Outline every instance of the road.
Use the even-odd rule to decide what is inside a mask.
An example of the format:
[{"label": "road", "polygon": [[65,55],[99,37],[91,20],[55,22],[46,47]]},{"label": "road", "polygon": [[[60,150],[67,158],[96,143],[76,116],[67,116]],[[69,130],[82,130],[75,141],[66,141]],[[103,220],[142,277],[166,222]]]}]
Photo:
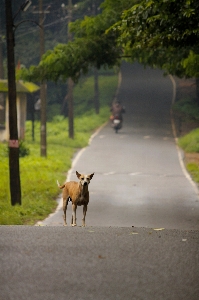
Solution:
[{"label": "road", "polygon": [[[124,63],[122,67],[122,80],[118,97],[126,107],[125,121],[121,133],[115,134],[109,124],[94,135],[89,146],[75,156],[69,177],[75,180],[75,170],[88,173],[96,172],[89,186],[90,200],[85,228],[81,228],[82,209],[78,206],[77,227],[64,227],[61,209],[40,224],[45,226],[0,226],[0,300],[130,300],[199,300],[199,212],[198,191],[184,172],[171,127],[170,110],[172,95],[172,84],[169,78],[162,76],[162,72]],[[66,216],[71,217],[71,206]]]},{"label": "road", "polygon": [[[137,64],[133,66],[124,63],[122,67],[122,80],[118,95],[118,99],[126,106],[123,129],[116,135],[109,123],[93,138],[91,144],[79,154],[74,161],[70,176],[71,180],[76,180],[75,170],[87,174],[96,172],[89,186],[90,194],[90,200],[86,220],[87,226],[117,226],[121,227],[130,226],[154,228],[158,227],[170,229],[199,229],[199,203],[198,192],[191,181],[186,176],[179,159],[180,153],[177,149],[171,124],[170,110],[173,92],[172,82],[169,77],[164,77],[162,72],[158,70],[145,69]],[[62,207],[57,213],[44,221],[43,225],[63,226]],[[77,224],[81,226],[82,209],[78,206]],[[71,205],[68,206],[67,217],[71,219]]]}]

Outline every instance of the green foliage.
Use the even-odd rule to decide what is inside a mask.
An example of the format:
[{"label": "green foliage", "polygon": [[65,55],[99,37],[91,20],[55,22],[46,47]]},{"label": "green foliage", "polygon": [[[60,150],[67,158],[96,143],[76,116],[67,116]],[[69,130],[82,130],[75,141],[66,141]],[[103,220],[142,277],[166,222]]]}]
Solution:
[{"label": "green foliage", "polygon": [[193,152],[199,152],[199,129],[195,129],[186,135],[180,138],[178,142],[180,147],[186,152],[190,153]]},{"label": "green foliage", "polygon": [[[25,80],[32,81],[36,81],[49,80],[57,82],[59,79],[63,81],[70,77],[76,82],[82,74],[86,74],[91,67],[95,67],[100,68],[101,64],[102,65],[107,68],[111,68],[115,65],[118,56],[115,42],[108,36],[103,35],[103,38],[98,36],[94,39],[89,39],[77,38],[74,42],[70,42],[67,44],[59,44],[53,49],[46,52],[38,66],[32,66],[28,69],[22,69],[18,75]],[[106,56],[104,52],[104,51],[106,51]]]},{"label": "green foliage", "polygon": [[[92,76],[87,79],[85,77],[81,78],[76,86],[75,85],[74,92],[74,110],[75,116],[85,113],[92,109],[94,105],[93,106],[94,100],[94,77]],[[116,89],[117,83],[115,79],[115,75],[112,70],[112,74],[109,74],[109,76],[105,75],[104,76],[100,75],[98,78],[99,89],[100,99],[100,106],[103,107],[104,105],[111,104],[112,100],[113,95],[114,97],[114,92]]]},{"label": "green foliage", "polygon": [[183,66],[185,70],[187,76],[191,77],[195,77],[199,78],[199,54],[197,54],[192,51],[191,50],[188,56],[183,62]]},{"label": "green foliage", "polygon": [[[198,77],[199,71],[198,63],[199,45],[199,2],[192,0],[162,0],[158,1],[144,0],[105,0],[101,6],[101,13],[95,16],[85,16],[82,20],[79,18],[74,22],[70,23],[70,29],[75,37],[73,41],[63,45],[64,38],[61,39],[57,45],[57,40],[52,38],[51,33],[48,34],[47,51],[38,65],[22,70],[20,75],[22,79],[37,81],[45,80],[58,81],[59,79],[64,81],[70,76],[76,83],[81,75],[87,73],[91,67],[96,67],[99,69],[102,65],[109,69],[120,63],[121,58],[124,57],[132,61],[137,60],[143,64],[161,68],[167,72],[181,77],[185,76]],[[81,2],[79,6],[81,12],[92,2],[86,0]],[[34,63],[30,54],[27,60],[29,65]],[[24,54],[25,47],[19,45]],[[22,51],[16,51],[20,54]]]},{"label": "green foliage", "polygon": [[189,66],[193,70],[186,71],[186,63],[182,63],[189,55],[189,51],[191,50],[198,54],[199,34],[199,26],[198,28],[199,17],[198,13],[199,5],[198,1],[192,1],[182,0],[178,1],[174,0],[170,1],[166,0],[156,1],[145,0],[123,12],[122,17],[118,22],[111,27],[111,31],[117,36],[118,44],[122,46],[124,51],[124,55],[130,56],[132,60],[136,59],[147,64],[158,67],[178,76],[197,76],[198,72],[198,65]]},{"label": "green foliage", "polygon": [[27,146],[25,142],[22,140],[21,140],[19,144],[19,157],[24,157],[29,155],[30,154],[30,150]]},{"label": "green foliage", "polygon": [[[19,143],[19,157],[24,157],[29,155],[30,154],[30,150],[28,146],[27,145],[24,140],[20,140]],[[9,151],[8,145],[6,144],[2,144],[1,150],[0,157],[1,155],[4,156],[8,157]]]},{"label": "green foliage", "polygon": [[194,181],[198,183],[199,183],[199,165],[195,163],[189,163],[186,165],[187,169],[191,175]]},{"label": "green foliage", "polygon": [[106,33],[104,32],[117,21],[121,14],[122,10],[128,8],[137,1],[131,1],[127,0],[119,1],[106,0],[103,5],[103,9],[102,13],[94,17],[85,17],[83,21],[78,20],[70,25],[71,29],[75,36],[74,41],[64,44],[59,44],[55,46],[53,50],[48,50],[42,58],[38,66],[32,66],[28,69],[23,69],[20,75],[23,79],[31,81],[40,81],[45,80],[58,81],[59,79],[64,81],[70,77],[76,82],[80,77],[80,75],[87,73],[91,67],[95,67],[99,69],[102,65],[106,68],[111,68],[119,63],[122,56],[122,47],[118,47],[116,37],[112,32]]},{"label": "green foliage", "polygon": [[161,46],[161,48],[168,48],[168,46],[179,47],[183,48],[189,46],[193,47],[197,41],[196,39],[199,35],[198,21],[199,19],[198,14],[199,2],[183,0],[178,1],[174,0],[170,1],[151,1],[145,0],[123,12],[122,16],[122,20],[115,25],[115,29],[118,30],[122,41],[130,40],[134,44],[143,48],[155,48]]},{"label": "green foliage", "polygon": [[54,117],[54,116],[59,115],[60,111],[60,104],[56,103],[52,104],[48,104],[47,109],[47,119],[48,121],[52,121]]},{"label": "green foliage", "polygon": [[199,121],[199,107],[197,102],[190,98],[185,98],[187,99],[183,99],[175,103],[172,107],[173,111],[179,114],[185,119],[193,120],[195,121]]}]

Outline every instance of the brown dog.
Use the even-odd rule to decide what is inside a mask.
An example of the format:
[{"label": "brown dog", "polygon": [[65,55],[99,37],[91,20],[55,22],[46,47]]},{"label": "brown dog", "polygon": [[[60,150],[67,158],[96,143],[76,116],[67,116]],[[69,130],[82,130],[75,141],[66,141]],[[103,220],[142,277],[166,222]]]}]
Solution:
[{"label": "brown dog", "polygon": [[71,226],[77,226],[76,221],[76,212],[77,206],[79,206],[83,205],[83,213],[82,226],[85,226],[85,219],[87,210],[87,206],[89,202],[89,195],[88,186],[90,182],[90,181],[94,175],[94,173],[89,175],[79,174],[76,170],[76,174],[79,180],[79,182],[71,181],[66,183],[62,185],[61,186],[57,180],[58,188],[63,189],[63,205],[64,217],[63,215],[64,221],[64,225],[66,226],[67,225],[66,218],[66,214],[67,206],[69,201],[72,201],[72,215]]}]

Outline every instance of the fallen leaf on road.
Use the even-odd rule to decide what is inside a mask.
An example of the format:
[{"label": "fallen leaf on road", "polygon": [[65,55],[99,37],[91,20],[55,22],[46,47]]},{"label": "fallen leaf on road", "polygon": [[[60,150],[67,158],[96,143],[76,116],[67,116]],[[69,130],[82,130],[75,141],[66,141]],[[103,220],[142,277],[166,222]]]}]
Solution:
[{"label": "fallen leaf on road", "polygon": [[137,235],[139,233],[135,232],[131,232],[130,235]]},{"label": "fallen leaf on road", "polygon": [[153,230],[157,231],[160,231],[166,229],[164,228],[157,228]]},{"label": "fallen leaf on road", "polygon": [[104,259],[107,258],[100,255],[98,255],[98,258],[100,259]]}]

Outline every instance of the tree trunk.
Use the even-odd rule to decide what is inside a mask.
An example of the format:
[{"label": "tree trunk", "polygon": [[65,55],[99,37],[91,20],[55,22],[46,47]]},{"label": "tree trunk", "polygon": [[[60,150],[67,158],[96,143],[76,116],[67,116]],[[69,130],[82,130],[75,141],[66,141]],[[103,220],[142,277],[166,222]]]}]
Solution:
[{"label": "tree trunk", "polygon": [[68,81],[68,111],[69,128],[69,138],[74,138],[74,120],[73,103],[73,82],[71,78],[69,78]]},{"label": "tree trunk", "polygon": [[99,96],[99,91],[98,76],[98,72],[97,68],[94,68],[94,105],[96,114],[99,114],[100,109]]},{"label": "tree trunk", "polygon": [[[97,68],[94,68],[94,106],[96,114],[99,114],[100,109],[99,96],[99,91],[98,76],[98,72]],[[92,3],[92,13],[94,17],[96,14],[96,4],[94,0]]]},{"label": "tree trunk", "polygon": [[196,97],[198,105],[199,105],[199,78],[196,78]]}]

